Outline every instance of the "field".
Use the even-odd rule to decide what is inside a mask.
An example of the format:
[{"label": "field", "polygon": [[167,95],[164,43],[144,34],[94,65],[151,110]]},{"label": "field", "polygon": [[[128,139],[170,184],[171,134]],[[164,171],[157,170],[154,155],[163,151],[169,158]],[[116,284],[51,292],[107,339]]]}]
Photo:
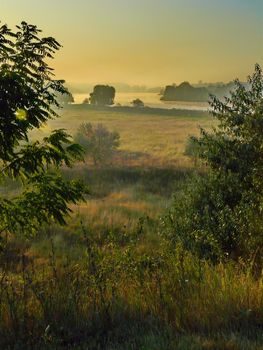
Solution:
[{"label": "field", "polygon": [[[0,277],[0,343],[3,349],[33,349],[146,350],[261,350],[263,342],[261,328],[263,318],[262,277],[255,279],[252,270],[242,261],[215,264],[197,257],[186,251],[179,245],[174,247],[163,237],[160,217],[164,215],[171,204],[172,198],[179,196],[190,176],[195,172],[201,174],[206,171],[203,165],[195,163],[183,153],[189,135],[198,135],[199,127],[211,128],[215,123],[211,116],[201,112],[177,112],[173,115],[150,110],[143,112],[132,110],[93,109],[80,106],[72,106],[62,111],[59,119],[51,121],[40,131],[31,135],[33,140],[46,135],[55,128],[64,128],[74,135],[81,122],[101,123],[111,130],[119,132],[121,138],[120,147],[109,165],[94,166],[88,158],[71,169],[62,168],[63,175],[68,179],[83,179],[90,189],[87,201],[71,207],[73,211],[65,226],[49,225],[40,228],[34,237],[6,237],[5,248],[0,256],[3,271]],[[3,190],[10,195],[16,193],[18,187],[9,182]]]},{"label": "field", "polygon": [[91,109],[76,105],[65,109],[60,113],[61,117],[48,123],[48,124],[40,133],[47,134],[53,129],[64,128],[74,135],[81,123],[86,122],[105,125],[110,131],[117,131],[120,135],[120,146],[111,162],[105,166],[95,167],[87,158],[85,163],[79,164],[71,170],[64,170],[65,174],[70,178],[76,177],[84,179],[90,187],[91,195],[87,203],[79,205],[75,210],[84,215],[89,222],[96,226],[102,225],[110,227],[134,224],[142,216],[156,217],[169,205],[172,193],[178,189],[189,173],[193,172],[193,161],[184,154],[186,141],[190,135],[198,135],[200,127],[209,129],[214,122],[213,118],[205,113],[201,112],[182,111],[173,115],[167,115],[159,110],[147,113],[129,109],[123,111],[108,109],[101,110]]},{"label": "field", "polygon": [[65,128],[73,135],[82,122],[100,123],[112,130],[119,132],[121,137],[120,152],[122,152],[121,163],[118,165],[148,167],[166,167],[168,166],[187,167],[191,165],[188,158],[184,155],[185,142],[188,137],[199,133],[199,127],[210,128],[214,121],[212,117],[204,112],[182,111],[169,115],[166,110],[156,109],[150,109],[146,112],[131,108],[99,109],[94,109],[79,105],[74,105],[59,112],[61,117],[48,123],[48,126],[44,127],[43,132],[48,132],[55,128]]}]

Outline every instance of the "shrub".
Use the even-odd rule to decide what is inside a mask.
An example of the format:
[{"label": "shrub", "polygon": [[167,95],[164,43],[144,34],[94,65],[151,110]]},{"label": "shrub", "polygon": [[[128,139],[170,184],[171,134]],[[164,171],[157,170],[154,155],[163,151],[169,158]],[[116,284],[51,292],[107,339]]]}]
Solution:
[{"label": "shrub", "polygon": [[263,141],[263,79],[260,67],[256,64],[255,73],[248,79],[248,88],[244,87],[239,81],[235,82],[236,87],[230,98],[226,98],[223,102],[214,97],[210,103],[213,108],[212,113],[219,121],[218,127],[211,134],[202,129],[200,138],[191,138],[197,145],[199,158],[204,160],[209,170],[207,175],[192,182],[189,186],[180,202],[176,197],[173,207],[163,221],[166,232],[173,240],[182,242],[188,249],[192,249],[202,255],[219,258],[225,255],[229,255],[235,258],[242,256],[260,262],[260,252],[263,247],[263,221],[262,217],[263,187],[262,175],[263,163],[262,153]]},{"label": "shrub", "polygon": [[104,125],[100,124],[94,126],[90,123],[84,123],[80,125],[80,126],[75,136],[75,141],[81,145],[84,149],[87,155],[91,157],[95,165],[109,162],[113,155],[115,150],[119,147],[120,141],[120,135],[116,132],[110,132]]}]

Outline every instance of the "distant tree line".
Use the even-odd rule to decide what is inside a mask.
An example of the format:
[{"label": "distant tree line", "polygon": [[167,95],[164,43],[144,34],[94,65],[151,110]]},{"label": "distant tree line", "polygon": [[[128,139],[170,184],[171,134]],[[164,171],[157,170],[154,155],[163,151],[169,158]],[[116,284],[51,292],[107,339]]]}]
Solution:
[{"label": "distant tree line", "polygon": [[208,102],[210,94],[214,95],[220,99],[224,97],[229,95],[230,90],[234,87],[234,84],[231,82],[227,84],[209,85],[205,86],[197,87],[192,86],[189,82],[183,82],[178,86],[174,85],[170,85],[166,86],[162,94],[161,100],[166,101],[179,101],[202,102]]},{"label": "distant tree line", "polygon": [[[211,84],[207,84],[196,86],[191,85],[189,82],[183,82],[178,86],[174,85],[168,85],[163,89],[159,90],[161,97],[160,99],[164,101],[178,101],[201,102],[207,102],[209,99],[211,94],[215,96],[220,99],[226,96],[229,96],[229,92],[235,87],[234,83],[232,82],[225,84],[221,83]],[[95,85],[92,92],[91,91],[90,96],[84,99],[83,103],[88,104],[95,106],[110,106],[114,104],[114,101],[116,92],[115,87],[107,85]],[[63,105],[70,103],[74,103],[74,99],[72,94],[67,90],[67,94],[57,93],[57,99],[59,103]],[[132,107],[144,107],[144,103],[138,98],[131,101]]]}]

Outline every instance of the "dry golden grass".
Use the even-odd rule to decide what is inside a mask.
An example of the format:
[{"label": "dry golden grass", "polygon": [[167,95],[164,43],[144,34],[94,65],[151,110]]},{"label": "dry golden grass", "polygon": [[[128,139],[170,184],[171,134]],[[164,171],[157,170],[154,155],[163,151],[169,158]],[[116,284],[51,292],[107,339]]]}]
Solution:
[{"label": "dry golden grass", "polygon": [[146,216],[150,218],[156,218],[163,209],[164,205],[164,201],[160,201],[158,202],[133,198],[134,194],[132,189],[129,191],[125,190],[121,192],[113,192],[102,199],[91,199],[84,203],[70,207],[79,217],[80,215],[86,224],[95,231],[99,232],[103,228],[111,229],[118,228],[127,228],[130,230],[134,230],[138,222],[139,217]]},{"label": "dry golden grass", "polygon": [[[169,349],[254,350],[262,349],[263,340],[261,332],[263,316],[262,277],[254,278],[248,265],[233,262],[214,264],[199,259],[178,247],[172,251],[164,245],[154,247],[146,256],[142,254],[137,245],[125,238],[117,244],[116,235],[112,241],[106,243],[82,240],[77,244],[71,241],[61,246],[62,241],[53,237],[53,251],[46,251],[46,259],[27,254],[27,258],[35,259],[26,265],[24,259],[18,261],[15,271],[6,271],[0,274],[0,280],[6,282],[0,284],[1,299],[0,308],[0,349],[36,349],[60,349],[73,348],[72,343],[77,339],[79,346],[75,349],[152,349],[165,350]],[[47,344],[42,335],[49,324],[52,332]],[[28,347],[29,340],[34,344],[43,344],[43,346]],[[100,340],[111,343],[110,347],[101,345]],[[156,338],[147,338],[149,333],[156,334]],[[92,341],[98,346],[86,347]],[[64,347],[57,347],[62,339]],[[158,338],[162,338],[159,344],[155,344]],[[64,259],[57,254],[63,252]],[[14,342],[13,346],[4,346]],[[130,333],[133,326],[135,333]],[[26,346],[21,347],[23,341]]]},{"label": "dry golden grass", "polygon": [[45,134],[56,128],[62,128],[67,129],[73,136],[81,123],[88,122],[96,124],[100,122],[111,130],[117,131],[120,135],[120,150],[124,154],[118,160],[119,165],[142,166],[161,166],[174,165],[178,167],[184,166],[191,166],[191,162],[184,154],[185,144],[188,137],[192,135],[198,135],[200,126],[206,128],[211,128],[214,122],[211,116],[204,116],[201,111],[199,116],[184,116],[182,111],[182,116],[172,116],[153,114],[146,114],[142,112],[132,113],[105,110],[75,109],[72,108],[61,110],[61,117],[51,121],[40,131]]}]

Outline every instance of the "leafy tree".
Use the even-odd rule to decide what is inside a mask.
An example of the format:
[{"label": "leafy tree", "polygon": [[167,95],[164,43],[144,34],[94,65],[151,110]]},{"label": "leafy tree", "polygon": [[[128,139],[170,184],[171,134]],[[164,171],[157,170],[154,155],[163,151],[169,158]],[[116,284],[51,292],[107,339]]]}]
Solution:
[{"label": "leafy tree", "polygon": [[33,231],[42,223],[54,221],[63,224],[65,215],[70,211],[68,204],[82,200],[86,190],[82,184],[76,181],[65,182],[57,170],[62,165],[71,166],[74,161],[82,158],[82,148],[78,145],[73,143],[64,129],[54,130],[48,137],[32,142],[29,136],[30,131],[39,128],[50,119],[58,116],[55,109],[59,107],[56,97],[58,93],[62,94],[67,93],[62,80],[54,79],[52,69],[47,63],[46,59],[52,59],[54,54],[60,47],[59,43],[52,37],[40,37],[41,31],[35,26],[22,22],[13,32],[6,25],[0,26],[0,178],[3,183],[8,176],[22,183],[22,191],[16,197],[10,198],[0,197],[0,233],[7,232],[24,232],[29,233]]},{"label": "leafy tree", "polygon": [[218,126],[211,133],[201,129],[201,137],[193,139],[199,150],[199,156],[207,165],[209,170],[207,176],[191,183],[183,197],[179,200],[175,200],[173,207],[165,220],[165,225],[171,238],[176,241],[180,240],[190,249],[196,250],[203,256],[217,257],[226,254],[234,257],[247,256],[254,260],[259,256],[263,246],[263,174],[263,80],[261,68],[257,64],[254,73],[248,80],[247,88],[236,79],[235,84],[235,90],[231,92],[231,96],[222,101],[213,96],[211,103],[213,116],[218,120]]},{"label": "leafy tree", "polygon": [[144,107],[144,105],[143,101],[138,98],[134,100],[130,103],[134,106],[132,107],[136,107],[139,108]]},{"label": "leafy tree", "polygon": [[96,85],[94,88],[93,92],[90,95],[90,102],[92,105],[96,105],[101,106],[110,105],[114,104],[115,92],[115,88],[111,86],[105,85]]},{"label": "leafy tree", "polygon": [[105,163],[109,161],[112,157],[115,150],[119,147],[120,141],[120,135],[116,132],[110,132],[104,125],[100,124],[94,126],[90,123],[84,123],[80,125],[80,126],[74,139],[81,145],[86,152],[86,154],[92,158],[95,165]]}]

